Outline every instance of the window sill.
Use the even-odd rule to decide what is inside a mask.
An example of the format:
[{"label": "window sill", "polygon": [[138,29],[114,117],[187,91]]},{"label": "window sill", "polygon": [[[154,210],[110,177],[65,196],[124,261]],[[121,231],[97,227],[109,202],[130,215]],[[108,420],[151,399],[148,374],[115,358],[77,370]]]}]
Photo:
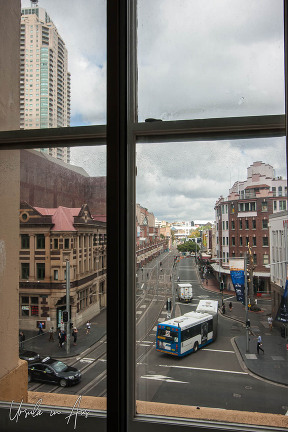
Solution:
[{"label": "window sill", "polygon": [[179,405],[138,401],[136,401],[136,411],[138,415],[135,419],[148,420],[147,415],[158,416],[165,416],[164,421],[167,421],[167,417],[180,418],[211,421],[215,422],[215,421],[231,423],[232,418],[234,423],[278,427],[288,428],[288,418],[282,415],[239,411],[211,408]]}]

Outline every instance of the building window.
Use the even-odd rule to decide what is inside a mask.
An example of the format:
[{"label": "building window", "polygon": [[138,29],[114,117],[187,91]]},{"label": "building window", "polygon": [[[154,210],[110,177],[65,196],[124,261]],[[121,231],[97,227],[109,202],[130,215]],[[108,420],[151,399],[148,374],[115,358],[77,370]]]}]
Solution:
[{"label": "building window", "polygon": [[252,245],[255,246],[256,246],[256,237],[253,237],[252,240]]},{"label": "building window", "polygon": [[231,229],[234,230],[235,230],[235,222],[233,219],[231,222]]},{"label": "building window", "polygon": [[256,229],[256,221],[254,218],[252,221],[252,229]]},{"label": "building window", "polygon": [[286,210],[286,201],[285,200],[283,201],[279,201],[279,210]]},{"label": "building window", "polygon": [[239,229],[242,230],[242,219],[239,219]]},{"label": "building window", "polygon": [[27,234],[21,234],[21,249],[29,249],[30,247],[30,236]]},{"label": "building window", "polygon": [[277,201],[273,201],[273,206],[274,210],[277,210]]},{"label": "building window", "polygon": [[264,254],[263,257],[263,265],[268,265],[269,263],[269,255],[268,254]]},{"label": "building window", "polygon": [[257,254],[254,253],[253,256],[253,261],[256,266],[257,264]]},{"label": "building window", "polygon": [[268,219],[262,219],[262,227],[263,229],[267,229],[268,227]]},{"label": "building window", "polygon": [[29,272],[30,266],[29,268],[29,263],[21,263],[21,278],[24,279],[28,280],[29,278]]},{"label": "building window", "polygon": [[21,316],[24,317],[35,316],[39,316],[39,308],[38,304],[39,302],[39,298],[35,296],[21,296],[20,304],[21,310]]},{"label": "building window", "polygon": [[240,235],[239,241],[239,245],[242,246],[243,246],[243,240],[241,236]]},{"label": "building window", "polygon": [[37,234],[36,237],[36,248],[39,249],[45,249],[45,238],[44,234]]},{"label": "building window", "polygon": [[65,238],[64,241],[64,247],[65,249],[69,249],[69,245],[70,241],[69,242],[70,239],[69,238]]},{"label": "building window", "polygon": [[232,246],[235,246],[235,237],[232,237]]},{"label": "building window", "polygon": [[226,221],[226,230],[228,230],[228,221]]},{"label": "building window", "polygon": [[249,236],[246,236],[246,246],[250,245],[249,244]]},{"label": "building window", "polygon": [[268,210],[268,203],[265,201],[264,200],[261,204],[261,208],[262,212],[267,212]]},{"label": "building window", "polygon": [[45,279],[45,263],[37,263],[36,266],[37,278],[38,280],[42,280]]},{"label": "building window", "polygon": [[279,186],[278,189],[278,196],[281,197],[282,195],[282,186]]},{"label": "building window", "polygon": [[269,246],[268,239],[268,237],[264,237],[262,238],[263,240],[263,246],[266,246],[264,247]]},{"label": "building window", "polygon": [[58,270],[54,270],[54,280],[58,280]]},{"label": "building window", "polygon": [[272,187],[273,197],[277,196],[276,195],[276,187]]},{"label": "building window", "polygon": [[54,239],[53,242],[53,247],[54,249],[58,249],[59,245],[58,242],[59,244],[58,239]]},{"label": "building window", "polygon": [[249,229],[249,221],[247,218],[245,221],[245,229]]}]

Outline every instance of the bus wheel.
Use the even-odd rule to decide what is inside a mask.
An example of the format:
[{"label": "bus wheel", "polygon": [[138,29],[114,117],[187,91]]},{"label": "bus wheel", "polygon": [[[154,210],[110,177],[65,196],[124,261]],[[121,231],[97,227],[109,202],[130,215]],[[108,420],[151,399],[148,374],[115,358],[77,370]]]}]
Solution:
[{"label": "bus wheel", "polygon": [[194,352],[197,352],[198,350],[198,342],[195,342],[194,347]]}]

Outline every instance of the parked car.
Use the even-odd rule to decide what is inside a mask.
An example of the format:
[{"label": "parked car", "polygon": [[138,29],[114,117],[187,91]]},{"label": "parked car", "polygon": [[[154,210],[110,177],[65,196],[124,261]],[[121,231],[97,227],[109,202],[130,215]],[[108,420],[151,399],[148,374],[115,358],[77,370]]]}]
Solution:
[{"label": "parked car", "polygon": [[79,383],[81,379],[81,372],[77,369],[73,367],[67,365],[61,361],[54,359],[50,357],[47,357],[35,362],[28,364],[28,382],[35,381],[39,381],[47,383],[54,383],[58,384],[63,387],[64,387]]},{"label": "parked car", "polygon": [[33,351],[25,350],[21,350],[20,348],[19,353],[19,358],[23,360],[26,360],[29,364],[29,362],[33,362],[40,359],[40,355],[37,353]]}]

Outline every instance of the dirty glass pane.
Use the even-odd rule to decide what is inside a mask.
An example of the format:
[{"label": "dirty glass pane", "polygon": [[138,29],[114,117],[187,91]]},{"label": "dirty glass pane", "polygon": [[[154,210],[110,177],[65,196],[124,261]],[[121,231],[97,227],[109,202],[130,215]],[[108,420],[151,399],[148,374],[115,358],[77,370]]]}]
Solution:
[{"label": "dirty glass pane", "polygon": [[[137,413],[168,415],[179,417],[224,419],[229,422],[275,425],[264,413],[286,415],[287,409],[286,339],[287,325],[283,320],[283,297],[287,274],[285,256],[287,257],[287,211],[280,210],[287,204],[287,176],[285,138],[270,138],[231,141],[137,144],[136,247],[136,401]],[[243,262],[246,253],[249,257],[247,264],[247,301],[239,296],[232,271],[234,261]],[[260,336],[263,345],[257,345]],[[228,410],[236,410],[231,414],[227,415]]]},{"label": "dirty glass pane", "polygon": [[106,0],[101,0],[96,3],[90,0],[85,2],[85,7],[79,7],[79,2],[72,0],[59,2],[55,0],[45,0],[32,2],[28,0],[22,0],[21,5],[20,64],[20,129],[41,129],[106,123]]},{"label": "dirty glass pane", "polygon": [[138,111],[139,121],[151,118],[166,120],[249,116],[253,115],[284,114],[284,93],[283,0],[238,0],[234,1],[224,0],[205,2],[198,0],[138,0]]}]

